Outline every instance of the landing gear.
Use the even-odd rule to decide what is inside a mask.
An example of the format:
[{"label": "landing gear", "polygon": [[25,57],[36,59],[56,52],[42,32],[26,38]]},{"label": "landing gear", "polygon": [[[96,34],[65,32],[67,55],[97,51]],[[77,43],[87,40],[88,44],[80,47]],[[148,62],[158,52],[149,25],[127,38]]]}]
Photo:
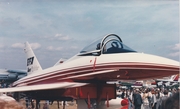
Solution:
[{"label": "landing gear", "polygon": [[59,101],[57,101],[58,109],[60,109],[59,105]]},{"label": "landing gear", "polygon": [[36,109],[40,109],[40,100],[38,99],[36,99]]},{"label": "landing gear", "polygon": [[14,98],[18,103],[20,100],[20,93],[19,92],[15,92],[13,96],[14,96]]}]

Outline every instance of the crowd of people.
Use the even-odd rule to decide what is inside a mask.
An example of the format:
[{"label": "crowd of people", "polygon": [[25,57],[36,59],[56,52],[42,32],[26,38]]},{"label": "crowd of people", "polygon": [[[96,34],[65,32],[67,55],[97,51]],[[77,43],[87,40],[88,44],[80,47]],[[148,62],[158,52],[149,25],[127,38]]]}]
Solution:
[{"label": "crowd of people", "polygon": [[[179,99],[180,87],[178,88],[169,89],[163,88],[138,88],[122,89],[118,89],[118,97],[120,97],[123,99],[128,99],[128,109],[180,109]],[[23,106],[17,102],[13,98],[6,95],[7,94],[2,94],[0,97],[0,109],[23,109]],[[46,102],[43,106],[43,109],[48,109],[48,106]],[[27,107],[28,109],[28,106]]]},{"label": "crowd of people", "polygon": [[[132,88],[128,89],[120,89],[119,92],[119,97],[123,98],[121,99],[127,98],[129,102],[129,104],[128,108],[131,109],[180,109],[179,102],[179,95],[180,89],[172,88],[174,89],[157,88]],[[169,105],[172,108],[168,108]]]}]

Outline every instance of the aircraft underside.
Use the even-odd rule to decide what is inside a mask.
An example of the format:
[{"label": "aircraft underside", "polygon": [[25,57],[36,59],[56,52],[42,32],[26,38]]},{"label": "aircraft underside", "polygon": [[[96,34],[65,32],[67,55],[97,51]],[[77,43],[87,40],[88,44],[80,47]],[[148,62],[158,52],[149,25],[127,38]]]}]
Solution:
[{"label": "aircraft underside", "polygon": [[[85,86],[71,88],[65,89],[59,89],[47,90],[31,91],[25,92],[26,96],[27,97],[33,99],[37,100],[35,101],[45,100],[49,100],[50,102],[57,101],[72,101],[77,99],[80,100],[86,100],[87,102],[86,107],[87,105],[87,109],[89,109],[92,105],[91,106],[91,102],[93,99],[96,103],[100,103],[102,101],[109,101],[111,99],[115,99],[116,97],[116,85],[114,84],[100,84],[96,83],[98,84],[89,84]],[[13,94],[15,95],[14,98],[18,100],[19,99],[18,95],[21,95],[17,93]],[[107,104],[107,107],[109,107],[109,104]],[[36,109],[39,109],[37,105]]]}]

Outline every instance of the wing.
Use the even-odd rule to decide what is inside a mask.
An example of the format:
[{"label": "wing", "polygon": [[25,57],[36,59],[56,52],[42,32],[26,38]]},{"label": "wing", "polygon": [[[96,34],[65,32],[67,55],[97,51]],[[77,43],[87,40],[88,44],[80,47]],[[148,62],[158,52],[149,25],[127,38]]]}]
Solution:
[{"label": "wing", "polygon": [[22,92],[29,91],[42,90],[57,89],[62,89],[76,87],[87,85],[87,83],[83,83],[71,82],[61,82],[59,83],[45,84],[36,85],[26,86],[17,87],[5,88],[0,89],[0,92]]},{"label": "wing", "polygon": [[27,74],[27,72],[23,70],[7,70],[7,72],[12,73],[23,74]]}]

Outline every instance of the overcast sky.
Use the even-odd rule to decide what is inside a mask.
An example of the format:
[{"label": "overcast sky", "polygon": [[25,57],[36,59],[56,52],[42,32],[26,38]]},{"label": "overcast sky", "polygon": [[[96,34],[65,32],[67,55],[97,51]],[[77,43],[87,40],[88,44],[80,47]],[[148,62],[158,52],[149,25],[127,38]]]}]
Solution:
[{"label": "overcast sky", "polygon": [[25,41],[28,41],[31,45],[39,61],[43,68],[51,67],[61,58],[69,58],[79,52],[84,47],[96,39],[110,33],[114,33],[120,36],[125,44],[137,51],[165,57],[179,61],[179,50],[180,46],[179,39],[179,0],[167,1],[160,0],[162,1],[143,0],[139,1],[132,0],[107,0],[101,1],[93,0],[88,2],[85,0],[50,0],[14,0],[0,0],[0,68],[15,69],[26,69],[26,58],[23,49]]}]

